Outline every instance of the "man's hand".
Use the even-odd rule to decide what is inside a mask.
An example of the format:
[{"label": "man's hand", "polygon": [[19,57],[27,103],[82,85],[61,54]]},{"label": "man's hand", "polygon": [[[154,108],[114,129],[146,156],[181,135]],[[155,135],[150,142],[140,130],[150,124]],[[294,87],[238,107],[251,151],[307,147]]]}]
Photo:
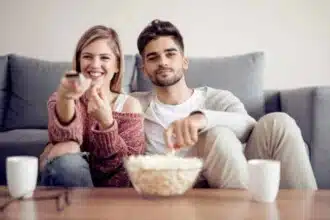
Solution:
[{"label": "man's hand", "polygon": [[206,126],[206,120],[205,116],[201,113],[195,113],[183,119],[175,121],[164,131],[164,138],[166,146],[170,148],[180,148],[195,145],[198,140],[198,131]]},{"label": "man's hand", "polygon": [[96,86],[91,87],[91,94],[89,98],[88,107],[88,114],[89,114],[97,120],[101,126],[101,129],[105,129],[109,127],[113,123],[112,112],[109,99],[107,93],[101,89],[98,93]]}]

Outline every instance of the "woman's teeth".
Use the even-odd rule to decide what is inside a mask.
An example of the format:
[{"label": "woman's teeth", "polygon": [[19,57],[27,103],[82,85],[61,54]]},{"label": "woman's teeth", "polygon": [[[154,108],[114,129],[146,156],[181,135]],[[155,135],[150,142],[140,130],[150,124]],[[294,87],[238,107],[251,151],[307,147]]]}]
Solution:
[{"label": "woman's teeth", "polygon": [[90,75],[94,78],[101,76],[103,74],[100,72],[89,72],[89,76]]}]

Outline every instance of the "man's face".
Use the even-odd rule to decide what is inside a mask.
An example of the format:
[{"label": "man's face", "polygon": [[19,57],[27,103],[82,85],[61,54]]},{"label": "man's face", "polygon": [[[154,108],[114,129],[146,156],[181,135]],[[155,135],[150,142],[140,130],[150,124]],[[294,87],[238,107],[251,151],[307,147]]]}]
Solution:
[{"label": "man's face", "polygon": [[183,55],[183,53],[180,48],[171,37],[167,37],[159,37],[158,39],[150,41],[146,46],[143,53],[143,69],[144,73],[148,76],[154,85],[161,87],[166,87],[171,86],[175,84],[181,80],[184,74],[188,67],[188,63],[187,59]]}]

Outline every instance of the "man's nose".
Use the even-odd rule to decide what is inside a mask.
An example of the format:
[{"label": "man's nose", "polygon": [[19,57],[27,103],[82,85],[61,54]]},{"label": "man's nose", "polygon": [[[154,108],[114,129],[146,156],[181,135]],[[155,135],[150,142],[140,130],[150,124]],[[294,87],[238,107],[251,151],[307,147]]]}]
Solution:
[{"label": "man's nose", "polygon": [[163,55],[164,56],[160,56],[159,63],[160,66],[168,66],[169,62],[167,57]]}]

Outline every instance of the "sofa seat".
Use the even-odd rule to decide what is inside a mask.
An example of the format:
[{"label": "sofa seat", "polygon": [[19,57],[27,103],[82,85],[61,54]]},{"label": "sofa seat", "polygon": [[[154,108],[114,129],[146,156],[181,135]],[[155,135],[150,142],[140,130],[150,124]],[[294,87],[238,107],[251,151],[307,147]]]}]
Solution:
[{"label": "sofa seat", "polygon": [[21,155],[27,155],[36,156],[41,154],[44,148],[48,141],[48,134],[47,130],[43,129],[18,129],[2,132],[0,132],[0,153],[1,151],[0,158],[0,185],[5,185],[6,175],[6,157],[10,156]]}]

